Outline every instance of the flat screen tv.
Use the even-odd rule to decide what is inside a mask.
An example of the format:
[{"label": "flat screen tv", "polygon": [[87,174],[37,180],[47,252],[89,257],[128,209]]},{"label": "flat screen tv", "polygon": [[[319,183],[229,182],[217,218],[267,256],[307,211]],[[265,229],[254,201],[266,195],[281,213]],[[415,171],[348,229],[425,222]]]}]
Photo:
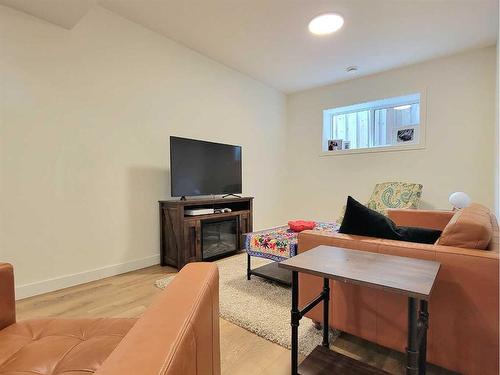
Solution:
[{"label": "flat screen tv", "polygon": [[242,194],[242,153],[241,146],[230,145],[171,136],[170,142],[171,195],[175,197],[209,195],[234,194]]}]

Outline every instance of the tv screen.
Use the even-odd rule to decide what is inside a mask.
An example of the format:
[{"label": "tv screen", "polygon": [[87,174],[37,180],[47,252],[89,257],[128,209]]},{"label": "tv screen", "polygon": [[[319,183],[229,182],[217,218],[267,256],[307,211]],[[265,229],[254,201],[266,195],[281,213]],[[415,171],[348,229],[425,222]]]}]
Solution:
[{"label": "tv screen", "polygon": [[171,181],[171,195],[174,197],[187,196],[227,194],[240,194],[242,190],[242,179],[241,146],[237,146],[203,141],[170,136],[170,159]]}]

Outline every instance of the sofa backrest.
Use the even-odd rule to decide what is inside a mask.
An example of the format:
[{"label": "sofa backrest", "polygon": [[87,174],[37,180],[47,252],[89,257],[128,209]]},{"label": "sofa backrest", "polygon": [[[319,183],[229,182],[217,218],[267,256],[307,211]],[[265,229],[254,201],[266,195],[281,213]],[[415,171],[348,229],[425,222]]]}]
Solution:
[{"label": "sofa backrest", "polygon": [[488,250],[493,234],[492,214],[488,208],[477,203],[473,203],[468,207],[462,209],[456,212],[450,221],[443,230],[442,234],[437,243],[439,245],[458,247],[462,248]]}]

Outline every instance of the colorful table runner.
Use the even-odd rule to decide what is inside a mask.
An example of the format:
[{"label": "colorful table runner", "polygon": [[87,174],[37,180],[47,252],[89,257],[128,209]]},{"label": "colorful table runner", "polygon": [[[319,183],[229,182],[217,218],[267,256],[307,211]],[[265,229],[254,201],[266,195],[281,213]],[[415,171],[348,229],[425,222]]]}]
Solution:
[{"label": "colorful table runner", "polygon": [[[245,245],[245,249],[249,255],[270,259],[278,262],[296,255],[297,251],[297,247],[298,233],[293,232],[287,225],[246,234]],[[316,227],[312,230],[331,232],[337,232],[339,228],[339,225],[335,223],[325,222],[317,222]]]}]

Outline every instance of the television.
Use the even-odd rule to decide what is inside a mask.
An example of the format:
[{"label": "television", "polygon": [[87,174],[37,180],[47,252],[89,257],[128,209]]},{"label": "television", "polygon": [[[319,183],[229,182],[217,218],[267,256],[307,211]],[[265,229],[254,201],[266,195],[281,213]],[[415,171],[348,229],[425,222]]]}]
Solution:
[{"label": "television", "polygon": [[242,194],[242,151],[241,146],[230,145],[185,138],[170,136],[170,156],[171,190],[172,197],[178,197],[207,195]]}]

